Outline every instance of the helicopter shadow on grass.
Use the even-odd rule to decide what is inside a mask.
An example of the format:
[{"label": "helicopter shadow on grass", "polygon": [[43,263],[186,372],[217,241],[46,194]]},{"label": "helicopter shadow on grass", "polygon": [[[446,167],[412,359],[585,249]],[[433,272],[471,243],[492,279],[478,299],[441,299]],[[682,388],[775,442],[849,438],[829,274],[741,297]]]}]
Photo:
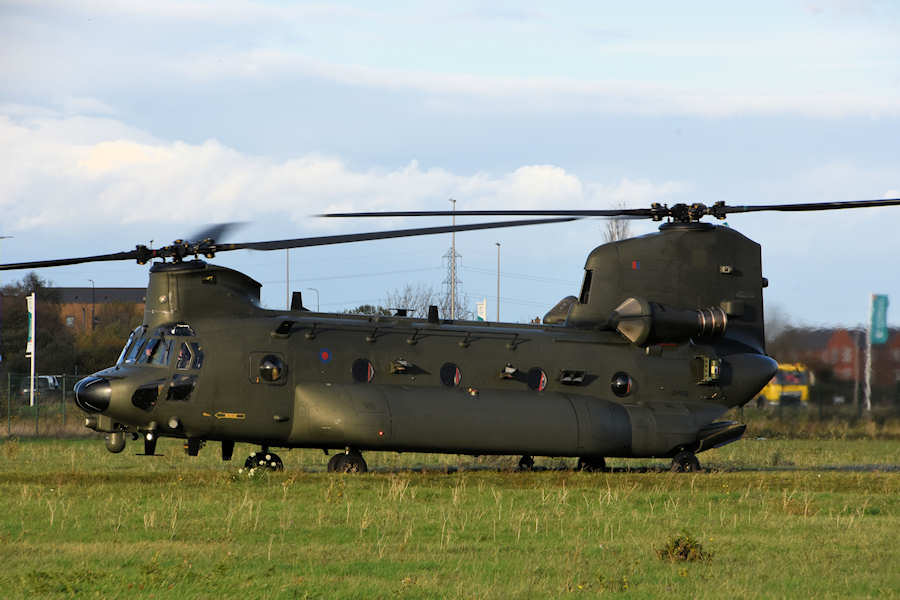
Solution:
[{"label": "helicopter shadow on grass", "polygon": [[[900,472],[900,464],[873,464],[803,467],[786,465],[776,466],[735,466],[714,464],[701,469],[698,473],[777,472],[858,472],[863,473],[886,472]],[[558,472],[575,472],[573,467],[547,467],[537,466],[529,471],[485,465],[481,466],[464,466],[418,465],[410,467],[372,467],[369,472],[381,474],[419,473],[446,474],[453,474],[465,472],[527,473]],[[660,464],[634,467],[611,467],[594,473],[628,474],[663,473],[672,471],[669,465]],[[317,472],[322,469],[302,469],[306,472]]]}]

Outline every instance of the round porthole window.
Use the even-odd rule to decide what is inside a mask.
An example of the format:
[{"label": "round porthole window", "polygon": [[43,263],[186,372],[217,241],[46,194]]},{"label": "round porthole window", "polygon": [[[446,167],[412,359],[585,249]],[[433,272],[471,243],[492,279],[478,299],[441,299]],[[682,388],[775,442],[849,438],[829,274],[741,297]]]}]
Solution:
[{"label": "round porthole window", "polygon": [[259,367],[259,372],[260,380],[271,383],[281,380],[285,373],[285,367],[281,358],[275,355],[266,355],[260,360]]},{"label": "round porthole window", "polygon": [[542,369],[536,367],[529,370],[527,376],[527,383],[530,388],[536,391],[542,391],[546,388],[548,380],[546,374]]},{"label": "round porthole window", "polygon": [[374,368],[371,362],[366,359],[356,359],[352,366],[352,374],[354,381],[361,383],[370,383],[374,378]]},{"label": "round porthole window", "polygon": [[619,397],[627,396],[631,392],[633,383],[632,380],[628,374],[624,372],[618,372],[613,375],[610,385],[612,392]]},{"label": "round porthole window", "polygon": [[459,385],[461,381],[461,372],[457,365],[453,363],[444,363],[440,370],[440,378],[442,383],[446,386],[451,387],[455,387]]}]

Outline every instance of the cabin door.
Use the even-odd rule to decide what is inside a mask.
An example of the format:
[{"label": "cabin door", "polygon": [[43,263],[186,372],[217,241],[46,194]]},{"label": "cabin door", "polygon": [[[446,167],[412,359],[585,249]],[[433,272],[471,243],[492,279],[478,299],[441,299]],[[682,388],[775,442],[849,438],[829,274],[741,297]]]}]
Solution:
[{"label": "cabin door", "polygon": [[289,437],[293,415],[292,374],[285,355],[279,352],[257,351],[248,354],[245,360],[246,376],[239,379],[238,389],[220,395],[214,399],[214,416],[219,434],[236,440],[276,445]]}]

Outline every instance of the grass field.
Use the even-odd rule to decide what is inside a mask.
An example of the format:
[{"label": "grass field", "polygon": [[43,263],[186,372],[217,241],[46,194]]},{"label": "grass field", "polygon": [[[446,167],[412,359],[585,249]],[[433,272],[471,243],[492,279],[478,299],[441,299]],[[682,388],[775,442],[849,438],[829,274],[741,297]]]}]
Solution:
[{"label": "grass field", "polygon": [[[187,457],[175,440],[161,440],[162,457],[138,457],[133,443],[120,456],[107,453],[100,440],[8,440],[0,441],[0,597],[309,598],[537,598],[614,595],[641,597],[867,597],[900,595],[900,440],[746,440],[699,456],[708,472],[676,475],[665,471],[666,461],[610,461],[616,472],[588,474],[562,469],[574,462],[539,458],[537,473],[509,472],[516,459],[368,453],[366,457],[374,473],[353,476],[324,474],[325,457],[319,451],[282,451],[286,472],[248,476],[238,470],[251,447],[238,445],[234,464],[217,461],[217,447],[205,448],[197,458]],[[662,560],[656,552],[681,533],[694,537],[708,556],[693,562]],[[624,472],[625,465],[649,467],[642,472]]]}]

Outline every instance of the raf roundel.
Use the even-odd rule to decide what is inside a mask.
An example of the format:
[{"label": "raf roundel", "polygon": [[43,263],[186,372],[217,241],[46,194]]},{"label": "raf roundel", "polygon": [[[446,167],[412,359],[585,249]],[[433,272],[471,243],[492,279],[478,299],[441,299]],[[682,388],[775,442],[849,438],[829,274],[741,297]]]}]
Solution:
[{"label": "raf roundel", "polygon": [[332,354],[330,350],[326,349],[321,349],[319,352],[319,359],[322,363],[326,363],[330,362],[332,358]]}]

